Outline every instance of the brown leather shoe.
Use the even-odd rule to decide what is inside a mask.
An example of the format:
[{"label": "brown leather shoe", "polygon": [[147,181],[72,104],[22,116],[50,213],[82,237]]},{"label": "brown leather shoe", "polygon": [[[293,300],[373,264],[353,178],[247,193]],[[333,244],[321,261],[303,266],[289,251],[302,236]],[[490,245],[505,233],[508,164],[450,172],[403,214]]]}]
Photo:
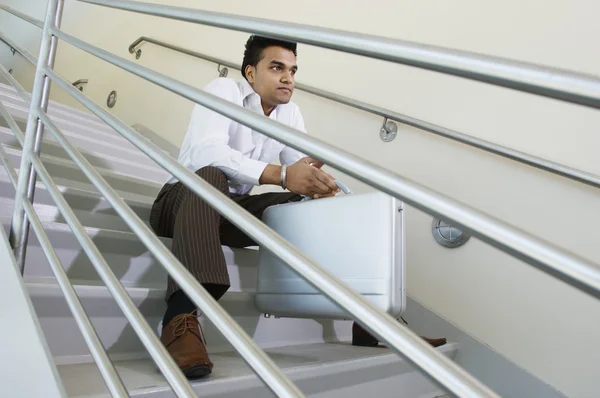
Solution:
[{"label": "brown leather shoe", "polygon": [[[371,347],[376,347],[379,343],[378,339],[373,336],[358,324],[359,323],[354,322],[352,326],[352,345],[356,346]],[[429,338],[421,336],[426,342],[430,344],[434,347],[438,347],[443,345],[447,343],[446,338]]]},{"label": "brown leather shoe", "polygon": [[213,364],[210,360],[205,345],[205,341],[198,322],[197,315],[192,314],[182,314],[175,317],[163,328],[161,340],[174,360],[186,377],[191,379],[203,377],[208,375],[212,372]]}]

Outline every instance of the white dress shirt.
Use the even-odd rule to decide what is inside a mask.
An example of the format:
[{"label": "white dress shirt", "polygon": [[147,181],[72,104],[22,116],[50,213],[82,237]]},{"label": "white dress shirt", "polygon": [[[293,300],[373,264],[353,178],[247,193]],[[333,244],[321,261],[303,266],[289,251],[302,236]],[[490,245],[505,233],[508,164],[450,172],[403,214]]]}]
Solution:
[{"label": "white dress shirt", "polygon": [[[188,169],[194,172],[203,167],[213,166],[222,170],[228,178],[231,192],[238,194],[247,194],[254,185],[259,185],[259,179],[267,165],[278,157],[282,165],[291,165],[306,155],[290,147],[200,105],[195,104],[190,121],[177,161]],[[264,115],[260,97],[245,79],[238,81],[227,78],[218,78],[207,85],[204,90],[209,93]],[[269,116],[272,119],[306,133],[303,118],[297,105],[291,102],[276,107]],[[166,182],[173,183],[178,181],[174,176]]]}]

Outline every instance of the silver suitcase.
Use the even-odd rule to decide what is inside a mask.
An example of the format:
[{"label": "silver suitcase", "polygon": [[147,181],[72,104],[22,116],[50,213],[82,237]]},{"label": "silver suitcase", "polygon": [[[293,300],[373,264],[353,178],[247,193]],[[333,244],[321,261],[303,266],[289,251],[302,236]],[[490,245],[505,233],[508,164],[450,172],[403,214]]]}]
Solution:
[{"label": "silver suitcase", "polygon": [[[329,198],[276,205],[267,209],[262,217],[264,222],[316,262],[382,310],[397,318],[404,312],[406,304],[405,281],[405,248],[403,205],[401,201],[382,193],[376,192],[363,194],[341,195]],[[257,291],[254,302],[260,312],[280,317],[349,319],[349,315],[293,271],[288,266],[266,249],[260,249],[259,256]]]}]

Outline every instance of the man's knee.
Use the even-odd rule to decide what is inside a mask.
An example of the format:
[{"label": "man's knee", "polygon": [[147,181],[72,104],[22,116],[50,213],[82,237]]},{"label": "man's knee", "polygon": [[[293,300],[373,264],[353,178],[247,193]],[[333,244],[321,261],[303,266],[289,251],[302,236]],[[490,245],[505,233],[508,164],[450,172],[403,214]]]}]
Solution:
[{"label": "man's knee", "polygon": [[196,171],[196,174],[216,188],[224,192],[228,191],[228,183],[227,176],[219,168],[211,166],[206,166]]}]

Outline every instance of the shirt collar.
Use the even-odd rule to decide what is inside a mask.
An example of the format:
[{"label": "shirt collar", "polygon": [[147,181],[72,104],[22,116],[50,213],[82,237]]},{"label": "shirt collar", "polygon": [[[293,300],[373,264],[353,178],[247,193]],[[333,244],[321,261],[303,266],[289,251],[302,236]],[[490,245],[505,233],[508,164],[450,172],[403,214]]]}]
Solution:
[{"label": "shirt collar", "polygon": [[[254,94],[255,96],[252,101],[256,104],[254,106],[258,107],[259,112],[264,115],[262,109],[260,96],[256,93],[252,87],[244,77],[241,81],[241,85],[242,101]],[[277,112],[277,105],[271,113],[270,118],[276,118]]]},{"label": "shirt collar", "polygon": [[258,95],[254,90],[252,87],[244,77],[241,81],[242,96],[242,100],[246,99],[250,95],[254,94]]}]

